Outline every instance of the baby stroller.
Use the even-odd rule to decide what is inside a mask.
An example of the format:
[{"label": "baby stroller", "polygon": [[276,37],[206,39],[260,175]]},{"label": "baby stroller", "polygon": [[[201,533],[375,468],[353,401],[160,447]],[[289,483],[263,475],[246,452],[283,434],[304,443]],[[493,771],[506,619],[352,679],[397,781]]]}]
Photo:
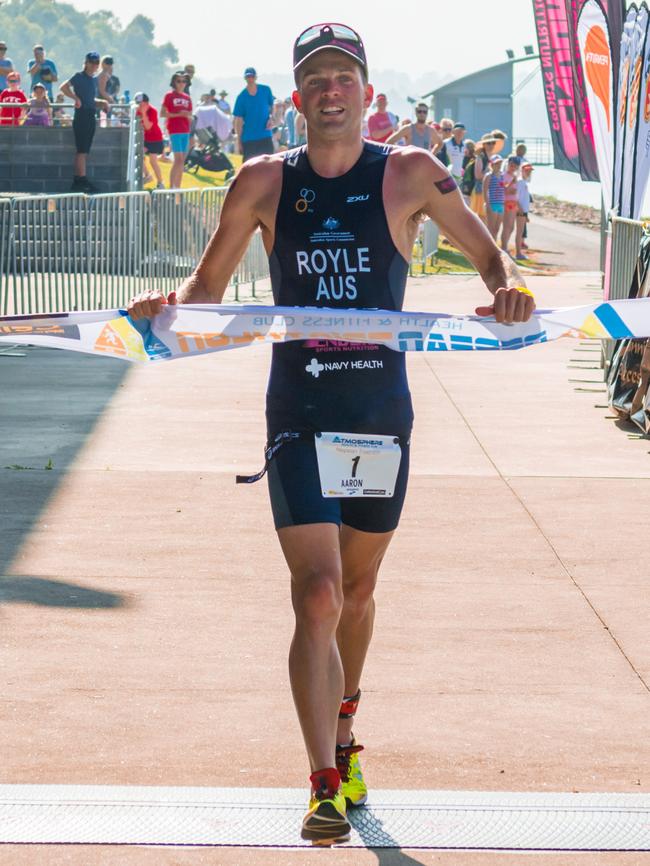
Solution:
[{"label": "baby stroller", "polygon": [[230,160],[222,151],[219,138],[211,128],[197,129],[195,133],[200,145],[191,149],[185,158],[185,166],[188,171],[194,170],[195,175],[199,168],[214,172],[221,172],[226,171],[225,179],[228,180],[235,174],[235,170]]}]

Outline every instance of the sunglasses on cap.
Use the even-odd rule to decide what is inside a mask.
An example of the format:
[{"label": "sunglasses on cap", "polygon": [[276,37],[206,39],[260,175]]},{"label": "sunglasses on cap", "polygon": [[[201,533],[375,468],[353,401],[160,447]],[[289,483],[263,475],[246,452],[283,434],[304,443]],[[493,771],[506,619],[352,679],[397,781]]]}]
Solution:
[{"label": "sunglasses on cap", "polygon": [[362,66],[367,78],[368,74],[367,62],[363,43],[358,33],[346,25],[335,23],[323,23],[309,27],[298,36],[294,44],[293,53],[293,71],[295,72],[304,61],[318,51],[330,48],[341,51],[356,60]]}]

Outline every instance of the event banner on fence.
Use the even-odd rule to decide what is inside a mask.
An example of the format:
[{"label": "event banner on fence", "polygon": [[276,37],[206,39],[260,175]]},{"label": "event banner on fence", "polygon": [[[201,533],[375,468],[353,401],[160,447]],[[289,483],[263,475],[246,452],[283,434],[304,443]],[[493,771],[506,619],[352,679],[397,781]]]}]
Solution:
[{"label": "event banner on fence", "polygon": [[650,25],[649,23],[645,43],[645,49],[641,67],[640,90],[635,149],[632,203],[632,219],[639,219],[642,209],[650,175]]},{"label": "event banner on fence", "polygon": [[597,181],[601,179],[600,169],[597,158],[589,101],[587,96],[586,83],[583,65],[579,62],[580,52],[579,48],[578,27],[580,13],[586,0],[566,0],[567,18],[572,47],[573,90],[574,96],[576,132],[581,178],[586,181]]},{"label": "event banner on fence", "polygon": [[[600,161],[597,157],[597,145],[594,139],[584,68],[580,56],[578,23],[587,0],[533,0],[545,97],[554,150],[554,163],[556,168],[579,172],[584,180],[600,180]],[[619,52],[624,15],[624,0],[600,0],[601,13],[605,19],[609,39],[615,94],[618,74]]]},{"label": "event banner on fence", "polygon": [[568,13],[564,2],[550,2],[546,0],[533,0],[533,4],[539,48],[543,86],[553,146],[555,168],[580,173],[580,155],[576,123],[577,111],[574,93],[573,48]]},{"label": "event banner on fence", "polygon": [[612,200],[613,206],[616,210],[620,207],[623,167],[623,158],[625,147],[627,108],[630,78],[632,43],[638,9],[633,3],[628,10],[623,29],[621,40],[617,96],[615,104],[614,145],[613,192]]},{"label": "event banner on fence", "polygon": [[133,321],[123,309],[10,317],[0,317],[0,343],[22,344],[60,348],[136,361],[160,361],[226,350],[256,344],[302,340],[313,355],[305,369],[316,378],[341,364],[382,364],[379,360],[336,361],[336,350],[346,345],[382,345],[397,351],[433,352],[437,351],[512,350],[547,342],[564,336],[615,339],[650,336],[650,299],[636,299],[569,308],[536,311],[528,322],[509,325],[495,322],[492,318],[431,313],[244,305],[169,305],[155,318]]},{"label": "event banner on fence", "polygon": [[608,22],[603,9],[597,0],[589,0],[583,5],[578,24],[578,40],[592,125],[602,189],[603,200],[608,210],[612,205],[612,173],[614,154],[614,68]]},{"label": "event banner on fence", "polygon": [[628,81],[627,108],[625,119],[625,131],[622,158],[623,162],[622,171],[621,190],[619,215],[626,218],[632,218],[634,211],[633,199],[634,195],[634,180],[638,123],[639,117],[639,101],[641,86],[642,69],[645,53],[649,16],[647,5],[643,2],[638,10],[632,34],[629,60],[630,60]]}]

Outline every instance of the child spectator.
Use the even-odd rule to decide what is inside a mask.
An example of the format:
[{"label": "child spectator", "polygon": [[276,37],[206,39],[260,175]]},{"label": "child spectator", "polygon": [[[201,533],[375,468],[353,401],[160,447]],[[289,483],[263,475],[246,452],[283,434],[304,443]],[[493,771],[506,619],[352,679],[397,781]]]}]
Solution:
[{"label": "child spectator", "polygon": [[57,94],[54,105],[52,109],[52,118],[54,127],[70,127],[72,123],[71,115],[63,108],[58,106],[65,102],[65,95],[60,90]]},{"label": "child spectator", "polygon": [[519,209],[518,196],[518,183],[519,177],[518,173],[521,162],[520,158],[516,156],[510,156],[507,161],[507,169],[503,176],[504,191],[505,195],[503,223],[501,242],[503,251],[508,252],[508,247],[512,234],[515,229],[517,214]]},{"label": "child spectator", "polygon": [[533,168],[532,164],[524,162],[521,167],[521,177],[518,181],[517,187],[518,193],[518,208],[516,228],[516,257],[518,260],[525,259],[524,251],[527,247],[524,240],[525,229],[529,219],[528,215],[532,198],[528,186]]},{"label": "child spectator", "polygon": [[487,226],[492,236],[496,240],[503,221],[505,192],[501,171],[502,163],[502,158],[495,153],[490,159],[490,167],[483,180],[483,189],[485,204]]},{"label": "child spectator", "polygon": [[[158,111],[150,104],[148,95],[139,91],[133,98],[138,107],[136,113],[140,118],[144,131],[144,148],[146,157],[148,157],[149,165],[156,179],[156,189],[165,189],[158,159],[163,153],[163,136],[158,119]],[[149,182],[147,177],[144,182]]]},{"label": "child spectator", "polygon": [[29,103],[29,109],[23,125],[28,126],[52,126],[52,111],[50,103],[48,99],[46,90],[44,85],[39,83],[34,86],[31,99]]},{"label": "child spectator", "polygon": [[0,94],[0,103],[14,103],[14,105],[4,106],[0,107],[0,125],[5,126],[18,126],[25,114],[25,108],[23,106],[27,103],[27,99],[24,93],[20,88],[20,84],[21,78],[18,72],[14,71],[7,74],[7,87]]}]

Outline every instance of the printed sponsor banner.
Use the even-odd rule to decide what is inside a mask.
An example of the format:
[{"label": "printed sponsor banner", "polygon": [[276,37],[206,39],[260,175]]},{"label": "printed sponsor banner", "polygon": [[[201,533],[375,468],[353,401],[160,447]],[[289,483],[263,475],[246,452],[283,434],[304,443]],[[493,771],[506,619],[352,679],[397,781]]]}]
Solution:
[{"label": "printed sponsor banner", "polygon": [[[0,343],[24,344],[70,349],[74,351],[112,356],[130,361],[158,361],[216,352],[259,343],[280,343],[294,340],[325,341],[383,345],[397,351],[426,351],[513,350],[566,336],[616,339],[650,337],[650,299],[643,298],[561,309],[538,310],[528,322],[511,325],[500,324],[489,318],[446,314],[368,310],[241,305],[186,305],[165,307],[159,316],[134,322],[121,310],[82,312],[53,317],[0,317]],[[305,369],[317,379],[325,367],[314,357]],[[74,329],[70,336],[47,333],[50,327]],[[353,363],[372,365],[378,362],[365,360]]]},{"label": "printed sponsor banner", "polygon": [[565,0],[572,50],[573,89],[574,95],[576,134],[579,156],[581,179],[588,181],[600,181],[600,173],[595,149],[594,136],[587,93],[583,66],[580,60],[580,53],[578,34],[578,24],[580,13],[586,0]]},{"label": "printed sponsor banner", "polygon": [[614,128],[614,158],[612,206],[616,209],[620,209],[623,167],[623,161],[626,133],[627,104],[630,84],[632,41],[638,9],[633,3],[628,10],[623,29],[621,40],[617,98],[615,102],[616,110]]},{"label": "printed sponsor banner", "polygon": [[607,19],[600,4],[595,0],[587,0],[582,9],[578,24],[578,39],[587,95],[590,111],[602,190],[603,200],[608,210],[612,205],[612,173],[614,154],[614,108],[613,63]]},{"label": "printed sponsor banner", "polygon": [[650,38],[646,34],[645,49],[641,70],[641,74],[638,119],[635,147],[633,190],[632,205],[632,218],[638,219],[641,213],[650,174]]},{"label": "printed sponsor banner", "polygon": [[580,173],[580,156],[576,125],[576,109],[574,93],[573,50],[571,31],[565,2],[550,2],[546,0],[532,0],[539,47],[543,86],[553,146],[555,168]]},{"label": "printed sponsor banner", "polygon": [[620,215],[626,218],[632,218],[633,210],[633,204],[635,156],[637,137],[637,127],[639,116],[639,99],[649,17],[647,7],[644,2],[638,10],[632,35],[630,53],[629,80],[627,102],[627,110],[625,118],[625,128],[620,205]]}]

